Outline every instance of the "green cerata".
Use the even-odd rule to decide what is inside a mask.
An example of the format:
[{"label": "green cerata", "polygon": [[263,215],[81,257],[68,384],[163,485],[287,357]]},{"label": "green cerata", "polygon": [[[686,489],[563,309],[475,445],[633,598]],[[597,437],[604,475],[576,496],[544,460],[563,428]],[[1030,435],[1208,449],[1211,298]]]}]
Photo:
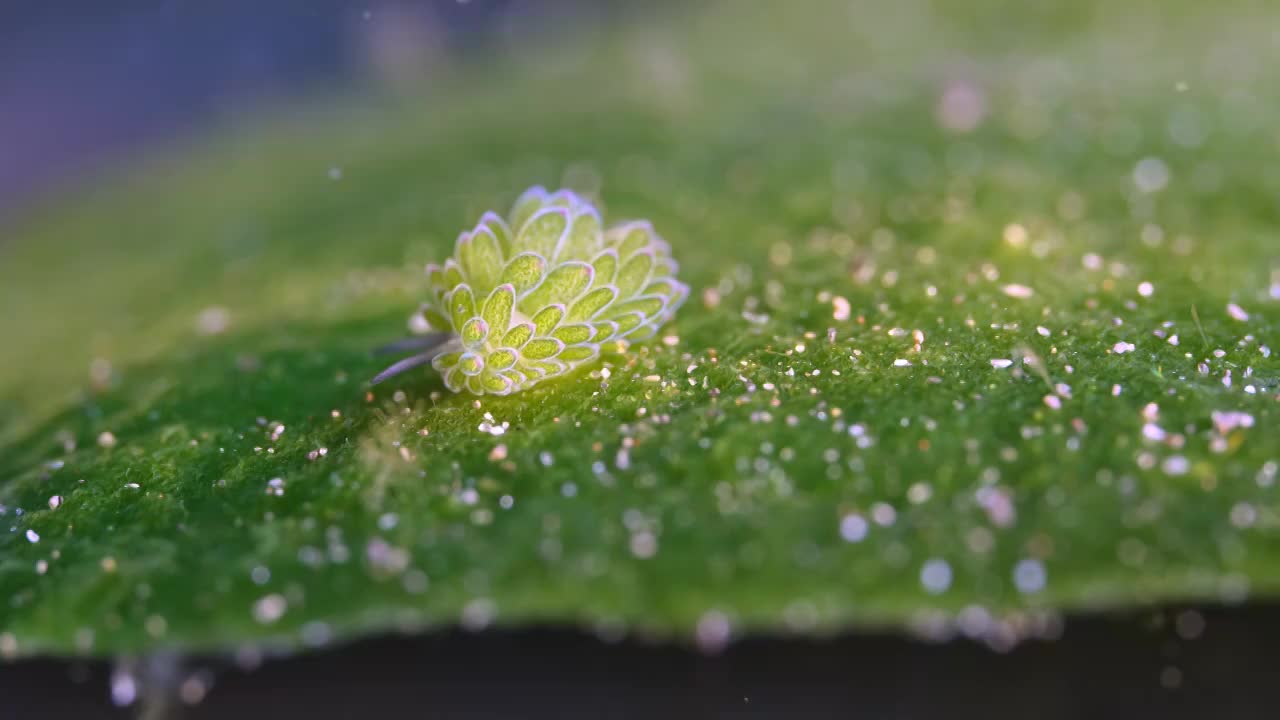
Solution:
[{"label": "green cerata", "polygon": [[599,211],[586,199],[571,191],[532,187],[517,199],[506,221],[496,213],[486,212],[472,231],[460,234],[452,258],[426,267],[430,295],[420,310],[431,333],[390,347],[397,350],[416,349],[422,352],[396,363],[372,380],[376,382],[430,361],[451,391],[503,395],[523,390],[597,360],[603,350],[625,348],[627,342],[649,338],[671,318],[687,297],[690,289],[676,279],[677,266],[669,246],[647,221],[627,221],[605,229]]}]

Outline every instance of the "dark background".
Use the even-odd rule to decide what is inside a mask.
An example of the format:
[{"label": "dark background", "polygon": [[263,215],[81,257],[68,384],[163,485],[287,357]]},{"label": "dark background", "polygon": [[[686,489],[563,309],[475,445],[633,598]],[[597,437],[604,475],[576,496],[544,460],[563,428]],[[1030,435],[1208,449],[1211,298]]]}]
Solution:
[{"label": "dark background", "polygon": [[[856,634],[827,639],[752,638],[734,644],[718,655],[706,655],[677,644],[628,639],[613,644],[575,631],[556,629],[472,634],[446,632],[414,637],[387,637],[241,669],[230,658],[191,661],[176,678],[212,669],[213,686],[202,702],[188,708],[175,699],[162,717],[259,719],[274,718],[1001,718],[1274,718],[1280,703],[1277,607],[1200,610],[1204,630],[1191,636],[1177,628],[1181,609],[1068,619],[1061,639],[1024,643],[1003,654],[965,639],[935,645],[892,634]],[[146,714],[143,707],[113,709],[109,700],[109,664],[31,661],[0,668],[0,718],[123,718]]]}]

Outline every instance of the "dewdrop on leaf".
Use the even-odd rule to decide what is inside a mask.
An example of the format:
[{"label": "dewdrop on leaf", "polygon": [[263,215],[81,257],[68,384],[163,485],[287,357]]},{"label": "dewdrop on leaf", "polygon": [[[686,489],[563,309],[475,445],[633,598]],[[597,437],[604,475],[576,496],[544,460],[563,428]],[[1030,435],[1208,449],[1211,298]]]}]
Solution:
[{"label": "dewdrop on leaf", "polygon": [[485,213],[475,228],[458,236],[453,258],[426,267],[430,294],[421,312],[433,333],[387,347],[387,351],[418,350],[422,352],[392,365],[372,380],[373,384],[429,361],[452,391],[506,396],[597,360],[606,344],[650,338],[668,321],[688,296],[688,287],[675,278],[678,266],[668,246],[647,221],[629,221],[604,229],[600,213],[588,200],[566,189],[550,193],[537,185],[519,196],[506,220],[491,212]]}]

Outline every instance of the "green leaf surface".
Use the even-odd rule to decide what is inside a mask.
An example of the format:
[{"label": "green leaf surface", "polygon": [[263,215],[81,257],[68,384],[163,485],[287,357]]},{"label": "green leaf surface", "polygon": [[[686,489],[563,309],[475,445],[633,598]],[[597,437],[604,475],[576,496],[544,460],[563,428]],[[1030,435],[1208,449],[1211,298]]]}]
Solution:
[{"label": "green leaf surface", "polygon": [[[808,632],[883,624],[939,629],[961,616],[990,618],[977,632],[1025,635],[1060,611],[1179,600],[1272,597],[1279,591],[1280,165],[1277,12],[1257,3],[956,4],[815,3],[778,21],[775,2],[726,3],[611,31],[571,30],[548,50],[513,47],[394,103],[354,97],[313,101],[156,155],[3,226],[0,251],[0,653],[114,653],[259,645],[306,647],[371,630],[547,621],[715,640],[756,629]],[[647,218],[670,245],[691,299],[658,335],[569,375],[505,397],[452,394],[427,367],[371,389],[364,383],[385,364],[368,351],[399,336],[427,294],[423,265],[445,260],[459,232],[532,185],[569,186],[606,202],[610,218]],[[515,314],[516,323],[549,302],[572,303],[592,277],[551,272]],[[530,340],[523,357],[554,357],[560,340]],[[463,383],[505,383],[499,376],[465,377],[456,355],[447,367]],[[476,313],[469,291],[447,306],[462,321]],[[506,279],[523,288],[542,268],[516,267]],[[494,224],[499,248],[522,230],[519,212],[509,231]],[[625,258],[651,241],[640,231],[621,246]],[[558,372],[555,360],[518,366],[521,372]],[[526,220],[553,199],[526,202]]]}]

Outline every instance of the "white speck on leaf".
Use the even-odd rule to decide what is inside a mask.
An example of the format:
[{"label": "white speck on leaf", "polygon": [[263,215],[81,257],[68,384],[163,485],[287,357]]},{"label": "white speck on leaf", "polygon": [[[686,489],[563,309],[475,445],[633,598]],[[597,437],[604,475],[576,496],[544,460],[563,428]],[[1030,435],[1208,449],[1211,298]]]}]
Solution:
[{"label": "white speck on leaf", "polygon": [[948,590],[952,581],[952,570],[949,564],[944,560],[935,558],[927,561],[922,567],[920,574],[920,580],[926,591],[931,594],[941,594]]},{"label": "white speck on leaf", "polygon": [[1020,284],[1008,284],[1001,289],[1007,296],[1018,299],[1026,299],[1035,295],[1034,290],[1028,286]]}]

